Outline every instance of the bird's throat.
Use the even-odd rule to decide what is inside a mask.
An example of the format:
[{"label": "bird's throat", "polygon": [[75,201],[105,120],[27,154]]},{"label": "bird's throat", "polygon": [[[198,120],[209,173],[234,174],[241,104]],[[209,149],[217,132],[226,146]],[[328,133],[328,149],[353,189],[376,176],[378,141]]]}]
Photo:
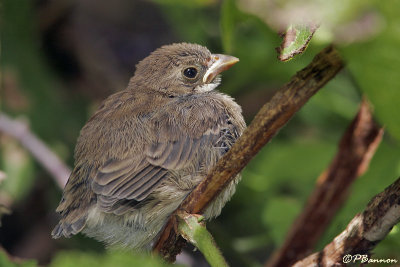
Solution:
[{"label": "bird's throat", "polygon": [[196,86],[194,89],[195,92],[199,92],[199,93],[211,91],[218,87],[220,85],[221,81],[221,77],[219,76],[217,76],[214,80],[209,83]]},{"label": "bird's throat", "polygon": [[197,92],[202,93],[202,92],[206,92],[214,90],[218,85],[219,84],[209,83],[211,84],[206,84],[197,86],[194,90]]}]

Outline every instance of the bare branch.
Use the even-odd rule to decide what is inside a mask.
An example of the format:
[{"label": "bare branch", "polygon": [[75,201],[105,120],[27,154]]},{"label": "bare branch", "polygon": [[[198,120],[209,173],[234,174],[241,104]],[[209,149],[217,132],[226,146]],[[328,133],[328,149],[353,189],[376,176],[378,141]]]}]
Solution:
[{"label": "bare branch", "polygon": [[[312,96],[330,80],[342,69],[344,65],[337,51],[331,46],[321,51],[306,68],[300,71],[274,95],[272,99],[262,107],[242,136],[237,141],[233,147],[219,160],[217,164],[203,182],[198,185],[185,200],[179,208],[189,213],[201,213],[213,199],[248,163],[258,152],[277,132],[308,100]],[[164,258],[170,261],[174,261],[176,256],[181,250],[181,246],[185,244],[175,232],[175,213],[170,218],[154,249],[164,256]]]},{"label": "bare branch", "polygon": [[3,113],[0,113],[0,131],[18,140],[33,156],[54,178],[59,186],[63,188],[67,181],[71,171],[69,167],[64,164],[55,153],[50,150],[43,141],[42,141],[31,132],[27,124],[21,121],[13,120]]},{"label": "bare branch", "polygon": [[311,251],[345,199],[348,194],[348,189],[358,176],[362,175],[366,170],[372,157],[382,138],[383,130],[374,121],[367,102],[365,100],[361,103],[360,110],[344,134],[340,142],[338,151],[329,168],[322,173],[318,179],[314,191],[310,196],[307,203],[302,212],[293,224],[291,229],[283,245],[265,265],[269,267],[284,266],[289,266],[306,255]]},{"label": "bare branch", "polygon": [[353,218],[344,231],[340,234],[320,252],[313,254],[302,260],[293,265],[297,267],[308,266],[344,266],[345,261],[350,259],[345,257],[346,255],[367,254],[389,233],[393,226],[397,224],[400,220],[400,177],[382,192],[374,197],[369,203],[362,214],[358,214]]}]

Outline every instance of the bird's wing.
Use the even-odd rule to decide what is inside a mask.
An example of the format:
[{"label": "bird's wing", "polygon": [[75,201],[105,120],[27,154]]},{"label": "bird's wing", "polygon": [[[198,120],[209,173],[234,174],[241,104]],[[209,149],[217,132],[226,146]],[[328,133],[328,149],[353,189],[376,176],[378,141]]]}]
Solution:
[{"label": "bird's wing", "polygon": [[156,141],[145,146],[144,151],[132,157],[124,159],[111,159],[98,169],[95,175],[92,185],[93,191],[98,195],[97,199],[98,206],[103,210],[107,212],[112,212],[116,214],[122,214],[138,204],[149,196],[166,177],[168,177],[170,171],[178,171],[188,166],[196,159],[196,155],[200,148],[218,146],[218,141],[224,133],[224,128],[227,125],[220,120],[210,120],[210,125],[202,125],[202,127],[198,127],[200,131],[192,134],[176,124],[172,123],[158,124],[155,135],[157,135]]}]

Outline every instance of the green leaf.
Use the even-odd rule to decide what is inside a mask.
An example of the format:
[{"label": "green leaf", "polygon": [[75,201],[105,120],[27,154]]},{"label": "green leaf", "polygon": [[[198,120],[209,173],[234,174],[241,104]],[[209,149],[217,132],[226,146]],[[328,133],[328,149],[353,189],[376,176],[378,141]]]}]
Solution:
[{"label": "green leaf", "polygon": [[116,266],[121,267],[130,267],[134,266],[149,267],[155,267],[153,266],[162,267],[175,266],[164,262],[160,259],[153,257],[149,255],[135,255],[130,252],[110,251],[105,254],[98,254],[85,252],[69,251],[65,251],[57,254],[49,266],[50,267],[82,267],[93,266],[112,267]]},{"label": "green leaf", "polygon": [[196,8],[202,7],[215,4],[216,2],[216,0],[194,0],[190,1],[184,0],[152,0],[155,2],[159,4],[172,5],[180,5],[188,7],[193,9]]},{"label": "green leaf", "polygon": [[220,21],[221,35],[222,43],[224,50],[228,53],[232,53],[233,37],[235,26],[235,14],[237,11],[235,4],[233,0],[226,0],[222,2],[221,11],[221,16]]},{"label": "green leaf", "polygon": [[304,52],[313,35],[318,27],[317,25],[313,24],[291,24],[287,29],[284,35],[282,43],[279,49],[279,54],[278,58],[282,61],[287,61],[291,59],[296,55],[300,54]]},{"label": "green leaf", "polygon": [[37,261],[30,260],[17,262],[14,262],[10,260],[4,251],[0,250],[0,266],[3,267],[34,267],[38,266],[36,262]]},{"label": "green leaf", "polygon": [[296,194],[307,195],[310,191],[315,182],[315,180],[323,169],[328,165],[336,149],[336,145],[331,143],[319,140],[309,139],[302,137],[302,139],[290,142],[286,140],[285,141],[275,140],[269,144],[265,149],[261,150],[259,154],[245,169],[243,174],[244,178],[242,184],[250,188],[256,192],[267,192],[271,194],[276,194],[283,190],[292,192],[293,190]]},{"label": "green leaf", "polygon": [[[28,110],[24,111],[29,120],[33,132],[48,142],[53,139],[59,140],[64,138],[75,141],[76,135],[69,136],[71,130],[78,131],[81,126],[75,119],[79,117],[82,121],[86,119],[86,111],[81,103],[85,100],[80,97],[66,95],[61,82],[55,74],[54,70],[47,64],[43,47],[41,45],[38,22],[36,18],[34,5],[32,1],[16,0],[6,0],[1,2],[2,14],[2,49],[8,53],[2,53],[0,60],[1,65],[3,72],[15,77],[16,84],[21,94],[28,99]],[[9,114],[20,113],[21,111],[11,106],[5,101],[2,107]]]},{"label": "green leaf", "polygon": [[293,198],[287,197],[275,197],[269,201],[266,205],[262,214],[262,218],[265,224],[271,230],[270,234],[276,243],[278,244],[282,243],[288,231],[294,220],[301,210],[301,204]]},{"label": "green leaf", "polygon": [[400,142],[400,107],[399,103],[400,99],[400,81],[399,77],[400,63],[400,55],[399,51],[400,43],[400,34],[399,30],[400,18],[397,13],[400,8],[400,2],[396,1],[379,1],[377,7],[384,19],[386,26],[382,32],[371,41],[359,44],[355,44],[344,47],[341,50],[348,64],[348,68],[362,91],[365,93],[375,108],[374,112],[381,124],[385,125],[388,132]]},{"label": "green leaf", "polygon": [[1,161],[0,167],[6,175],[6,177],[0,185],[0,190],[3,194],[7,194],[13,201],[17,201],[23,199],[27,194],[30,190],[33,185],[34,181],[33,170],[33,161],[28,152],[24,149],[14,140],[11,140],[1,145],[1,151],[0,155]]}]

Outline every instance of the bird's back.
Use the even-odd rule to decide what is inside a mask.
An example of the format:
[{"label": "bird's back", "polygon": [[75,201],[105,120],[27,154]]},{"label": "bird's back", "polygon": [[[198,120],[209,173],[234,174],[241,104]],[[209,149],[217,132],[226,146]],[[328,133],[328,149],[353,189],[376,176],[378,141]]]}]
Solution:
[{"label": "bird's back", "polygon": [[[69,236],[85,229],[85,233],[109,244],[133,247],[144,247],[156,236],[157,232],[149,233],[146,228],[161,229],[170,213],[177,208],[186,195],[195,187],[241,134],[245,127],[240,107],[228,96],[215,91],[197,94],[190,94],[172,98],[161,95],[147,94],[143,91],[125,90],[109,97],[82,129],[76,148],[75,157],[75,167],[64,190],[64,194],[57,211],[61,213],[61,221],[53,231],[53,237]],[[225,203],[233,194],[235,181],[212,203],[206,213],[206,217],[216,217]]]}]

